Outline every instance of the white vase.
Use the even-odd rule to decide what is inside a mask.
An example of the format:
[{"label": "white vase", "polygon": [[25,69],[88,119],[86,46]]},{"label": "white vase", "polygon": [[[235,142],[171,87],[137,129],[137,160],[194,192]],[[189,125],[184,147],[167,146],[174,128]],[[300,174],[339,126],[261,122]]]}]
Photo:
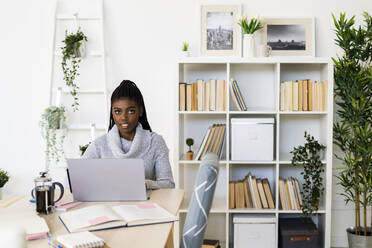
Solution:
[{"label": "white vase", "polygon": [[243,57],[250,58],[255,56],[255,44],[254,35],[252,34],[244,34],[243,43]]},{"label": "white vase", "polygon": [[0,200],[2,200],[2,187],[0,187]]}]

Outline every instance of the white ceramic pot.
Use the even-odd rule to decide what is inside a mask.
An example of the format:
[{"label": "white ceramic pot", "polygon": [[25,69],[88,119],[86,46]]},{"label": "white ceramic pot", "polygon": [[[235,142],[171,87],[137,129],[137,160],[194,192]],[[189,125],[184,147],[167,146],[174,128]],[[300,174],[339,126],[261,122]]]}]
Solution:
[{"label": "white ceramic pot", "polygon": [[0,200],[2,200],[2,187],[0,187]]},{"label": "white ceramic pot", "polygon": [[79,41],[80,45],[75,51],[76,56],[82,58],[84,58],[86,55],[86,41],[82,40],[83,41]]},{"label": "white ceramic pot", "polygon": [[190,53],[189,55],[189,51],[182,51],[182,57],[189,57]]},{"label": "white ceramic pot", "polygon": [[[349,246],[349,248],[367,248],[372,247],[372,236],[370,236],[371,234],[371,228],[367,227],[367,231],[369,236],[359,235],[355,235],[355,229],[354,227],[350,227],[346,229],[347,233]],[[364,229],[362,228],[361,230],[363,234],[364,233]]]},{"label": "white ceramic pot", "polygon": [[243,41],[243,57],[248,58],[255,57],[255,44],[254,35],[252,34],[244,34]]}]

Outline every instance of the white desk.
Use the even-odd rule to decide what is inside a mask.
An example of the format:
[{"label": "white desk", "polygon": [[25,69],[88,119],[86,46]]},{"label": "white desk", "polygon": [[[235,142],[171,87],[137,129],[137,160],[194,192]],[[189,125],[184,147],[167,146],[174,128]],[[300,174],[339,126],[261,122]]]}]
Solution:
[{"label": "white desk", "polygon": [[[96,235],[104,239],[108,247],[112,248],[119,247],[173,247],[173,223],[166,223],[162,224],[150,225],[125,228],[120,228],[93,232]],[[183,199],[184,190],[176,189],[153,190],[150,196],[150,201],[155,202],[168,211],[173,214],[176,215]],[[53,238],[59,235],[67,233],[67,231],[57,216],[62,212],[55,211],[53,214],[45,215],[39,215],[46,220]],[[29,202],[30,197],[25,197],[0,211],[3,213],[9,213],[23,211],[35,211],[35,204]],[[41,240],[28,241],[28,248],[37,248],[48,247],[48,239],[39,239]],[[84,203],[73,209],[76,209],[101,203]],[[124,201],[118,204],[125,204]],[[71,197],[71,195],[67,195],[66,197]],[[104,204],[113,204],[111,203],[103,203]]]}]

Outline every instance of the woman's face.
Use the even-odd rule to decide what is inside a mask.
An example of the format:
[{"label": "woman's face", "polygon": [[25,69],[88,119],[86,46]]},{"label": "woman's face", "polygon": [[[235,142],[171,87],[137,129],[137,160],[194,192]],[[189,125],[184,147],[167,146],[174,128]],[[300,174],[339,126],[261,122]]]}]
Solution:
[{"label": "woman's face", "polygon": [[138,122],[140,116],[142,116],[143,111],[142,107],[137,106],[136,101],[126,98],[113,102],[112,107],[112,113],[114,121],[120,132],[120,136],[128,140],[133,140]]}]

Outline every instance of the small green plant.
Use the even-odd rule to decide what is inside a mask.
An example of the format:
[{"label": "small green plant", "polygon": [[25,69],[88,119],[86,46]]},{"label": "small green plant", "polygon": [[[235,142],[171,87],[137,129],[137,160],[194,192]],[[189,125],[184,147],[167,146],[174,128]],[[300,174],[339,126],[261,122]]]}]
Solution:
[{"label": "small green plant", "polygon": [[[65,130],[67,126],[66,124],[65,109],[63,106],[60,107],[53,106],[46,108],[41,118],[40,125],[43,137],[46,141],[46,153],[47,161],[50,162],[54,161],[58,163],[63,155],[63,144],[65,136]],[[61,135],[57,135],[57,130],[61,130]]]},{"label": "small green plant", "polygon": [[323,179],[321,174],[325,171],[321,161],[321,156],[326,147],[318,142],[315,138],[306,132],[305,133],[306,143],[302,146],[295,147],[293,151],[290,151],[293,155],[291,163],[295,166],[303,166],[303,170],[300,174],[303,176],[304,182],[302,185],[302,192],[301,190],[302,202],[301,209],[305,216],[311,215],[318,210],[320,198],[324,192]]},{"label": "small green plant", "polygon": [[0,169],[0,188],[1,188],[8,182],[9,178],[8,172],[4,170]]},{"label": "small green plant", "polygon": [[187,146],[189,146],[189,152],[193,151],[191,150],[191,146],[194,144],[194,140],[191,138],[187,138],[186,141]]},{"label": "small green plant", "polygon": [[184,42],[182,47],[182,51],[186,52],[186,50],[187,52],[189,48],[189,44],[186,42]]},{"label": "small green plant", "polygon": [[90,141],[88,144],[84,145],[79,145],[80,155],[83,156],[86,150],[91,143]]},{"label": "small green plant", "polygon": [[79,101],[78,103],[77,91],[79,88],[75,81],[78,75],[79,64],[81,61],[81,56],[79,48],[81,47],[83,42],[88,40],[87,38],[81,30],[80,27],[76,33],[68,34],[67,29],[65,32],[65,38],[62,42],[65,44],[62,48],[62,69],[64,74],[64,78],[65,83],[70,89],[70,93],[74,99],[72,106],[74,111],[78,110]]},{"label": "small green plant", "polygon": [[238,23],[241,27],[243,30],[243,34],[253,34],[257,31],[263,28],[261,21],[255,18],[252,18],[250,21],[246,18],[248,17],[243,17]]}]

